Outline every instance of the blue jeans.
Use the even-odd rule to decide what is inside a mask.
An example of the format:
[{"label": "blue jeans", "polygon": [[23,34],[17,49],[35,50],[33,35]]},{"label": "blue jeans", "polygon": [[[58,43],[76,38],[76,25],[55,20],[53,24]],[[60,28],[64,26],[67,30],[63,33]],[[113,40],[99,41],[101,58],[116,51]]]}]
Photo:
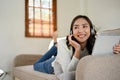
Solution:
[{"label": "blue jeans", "polygon": [[34,70],[46,73],[51,74],[55,73],[54,72],[54,70],[51,63],[55,60],[55,57],[52,58],[52,56],[56,56],[57,54],[57,47],[53,45],[53,48],[52,46],[50,50],[49,50],[41,57],[35,62],[33,66],[34,68]]}]

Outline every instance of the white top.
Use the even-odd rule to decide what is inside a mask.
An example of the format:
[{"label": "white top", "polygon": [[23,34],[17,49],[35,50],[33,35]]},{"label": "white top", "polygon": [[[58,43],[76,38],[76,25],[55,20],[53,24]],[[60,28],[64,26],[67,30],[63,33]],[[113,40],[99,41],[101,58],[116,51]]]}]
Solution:
[{"label": "white top", "polygon": [[[78,63],[79,59],[73,56],[73,58],[71,59],[73,51],[72,50],[72,46],[69,50],[66,44],[66,39],[63,39],[59,41],[58,44],[58,50],[57,55],[55,60],[52,64],[53,68],[54,67],[54,63],[57,62],[60,64],[61,64],[61,65],[63,72],[70,71],[75,71],[76,67]],[[88,52],[86,48],[82,51],[81,52],[81,57],[88,55]]]}]

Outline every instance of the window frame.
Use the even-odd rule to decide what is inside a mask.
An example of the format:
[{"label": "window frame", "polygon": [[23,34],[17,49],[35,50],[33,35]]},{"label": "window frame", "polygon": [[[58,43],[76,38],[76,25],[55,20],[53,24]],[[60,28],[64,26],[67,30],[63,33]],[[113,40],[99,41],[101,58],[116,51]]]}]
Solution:
[{"label": "window frame", "polygon": [[[28,16],[29,13],[28,8],[29,10],[28,3],[29,0],[25,0],[25,37],[36,38],[51,38],[52,36],[53,35],[45,36],[44,35],[38,36],[32,35],[32,37],[29,33],[29,14]],[[52,0],[53,5],[52,3],[53,9],[52,8],[53,15],[52,13],[53,19],[53,32],[57,30],[57,9],[56,11],[57,7],[57,0]]]}]

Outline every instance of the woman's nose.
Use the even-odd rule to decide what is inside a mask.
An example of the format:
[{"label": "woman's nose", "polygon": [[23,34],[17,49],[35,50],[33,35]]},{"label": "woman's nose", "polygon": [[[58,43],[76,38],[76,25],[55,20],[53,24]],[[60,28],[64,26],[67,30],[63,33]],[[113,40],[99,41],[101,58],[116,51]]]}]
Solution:
[{"label": "woman's nose", "polygon": [[79,32],[83,32],[83,28],[79,28],[78,31]]}]

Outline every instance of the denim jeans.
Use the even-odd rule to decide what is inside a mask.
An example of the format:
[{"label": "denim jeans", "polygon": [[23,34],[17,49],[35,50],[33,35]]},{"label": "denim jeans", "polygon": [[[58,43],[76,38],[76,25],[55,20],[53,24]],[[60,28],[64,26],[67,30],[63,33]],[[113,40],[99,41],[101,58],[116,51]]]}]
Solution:
[{"label": "denim jeans", "polygon": [[41,57],[35,62],[33,66],[34,68],[34,70],[46,73],[51,74],[53,74],[54,70],[51,63],[55,60],[55,59],[56,58],[51,56],[56,56],[57,54],[57,47],[54,45],[53,45],[50,50],[49,50]]}]

